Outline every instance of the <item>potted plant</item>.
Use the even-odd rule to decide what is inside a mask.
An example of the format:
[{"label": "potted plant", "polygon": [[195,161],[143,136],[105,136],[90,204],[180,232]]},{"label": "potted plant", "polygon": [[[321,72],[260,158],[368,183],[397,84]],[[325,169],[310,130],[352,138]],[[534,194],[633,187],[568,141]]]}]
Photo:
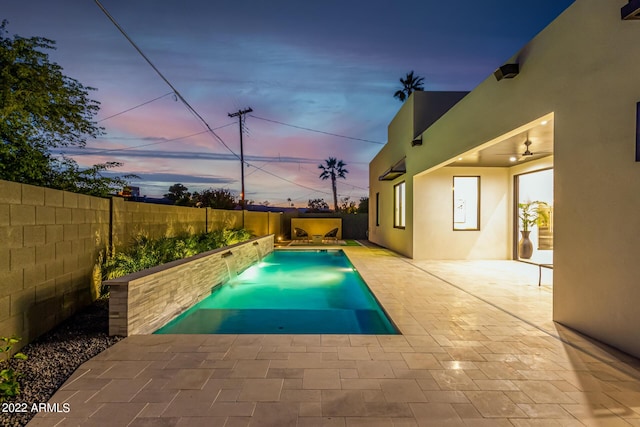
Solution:
[{"label": "potted plant", "polygon": [[520,258],[527,259],[531,258],[533,251],[533,244],[529,238],[531,227],[538,224],[543,221],[548,221],[547,203],[540,201],[529,201],[531,202],[520,203],[518,204],[519,212],[518,216],[522,225],[521,235],[521,239],[519,243],[519,254]]}]

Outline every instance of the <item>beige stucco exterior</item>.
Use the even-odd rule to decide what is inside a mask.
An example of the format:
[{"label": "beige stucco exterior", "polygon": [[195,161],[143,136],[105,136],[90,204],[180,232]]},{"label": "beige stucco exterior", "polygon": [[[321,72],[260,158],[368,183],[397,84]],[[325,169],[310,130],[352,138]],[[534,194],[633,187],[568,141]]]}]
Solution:
[{"label": "beige stucco exterior", "polygon": [[[405,103],[389,128],[389,142],[370,164],[370,240],[410,257],[459,259],[512,257],[514,212],[513,176],[529,168],[554,167],[554,320],[640,357],[640,336],[636,328],[640,323],[637,237],[640,232],[640,163],[635,161],[636,128],[636,106],[640,99],[640,21],[622,21],[619,10],[627,1],[578,0],[571,6],[509,61],[520,63],[520,73],[516,78],[498,81],[491,75],[423,132],[421,146],[413,146],[407,135],[399,130],[413,114],[416,100],[413,96]],[[443,167],[459,156],[502,139],[544,118],[553,118],[553,158],[509,168],[459,168]],[[481,176],[481,227],[479,231],[452,232],[451,226],[451,178],[456,174]],[[407,210],[405,229],[393,228],[393,184],[406,180]],[[406,174],[392,181],[378,181],[378,177],[393,164],[406,156]],[[376,222],[376,194],[378,198],[378,226]]]}]

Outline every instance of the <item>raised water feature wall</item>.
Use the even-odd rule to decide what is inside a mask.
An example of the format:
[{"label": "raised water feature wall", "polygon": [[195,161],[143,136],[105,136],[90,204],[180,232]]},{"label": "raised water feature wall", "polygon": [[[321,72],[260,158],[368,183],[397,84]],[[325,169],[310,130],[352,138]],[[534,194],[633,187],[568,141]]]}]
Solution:
[{"label": "raised water feature wall", "polygon": [[150,334],[210,294],[214,287],[229,280],[230,276],[242,271],[266,255],[272,252],[274,247],[274,235],[270,235],[173,262],[104,282],[110,289],[109,316],[109,334],[123,336],[145,334]]}]

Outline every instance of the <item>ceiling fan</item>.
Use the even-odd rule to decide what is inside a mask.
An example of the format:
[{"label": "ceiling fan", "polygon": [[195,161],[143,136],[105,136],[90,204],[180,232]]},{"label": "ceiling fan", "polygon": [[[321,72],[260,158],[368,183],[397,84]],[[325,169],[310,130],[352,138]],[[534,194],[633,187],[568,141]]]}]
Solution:
[{"label": "ceiling fan", "polygon": [[537,158],[549,154],[553,154],[548,152],[544,152],[532,151],[530,147],[534,144],[529,138],[528,132],[523,143],[524,145],[524,151],[519,153],[501,154],[510,157],[509,160],[513,162],[519,161],[524,161],[529,160],[535,157]]},{"label": "ceiling fan", "polygon": [[550,155],[554,153],[552,152],[545,152],[537,151],[533,152],[529,149],[533,143],[532,142],[529,138],[527,132],[526,138],[524,142],[525,147],[525,151],[520,154],[519,161],[527,160],[527,158],[529,158],[533,156],[541,156]]},{"label": "ceiling fan", "polygon": [[525,151],[521,154],[521,158],[525,158],[529,156],[533,156],[535,154],[529,150],[532,143],[528,138],[528,135],[527,138],[524,143],[525,147],[526,147]]}]

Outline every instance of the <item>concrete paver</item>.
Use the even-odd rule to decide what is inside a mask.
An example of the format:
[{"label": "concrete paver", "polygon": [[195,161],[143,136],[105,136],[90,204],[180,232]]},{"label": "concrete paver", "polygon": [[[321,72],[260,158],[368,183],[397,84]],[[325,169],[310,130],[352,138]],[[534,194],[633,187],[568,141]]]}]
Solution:
[{"label": "concrete paver", "polygon": [[29,425],[40,426],[86,425],[161,426],[481,426],[640,426],[640,363],[636,359],[600,345],[552,321],[552,287],[548,278],[538,288],[538,268],[513,261],[413,261],[379,248],[347,247],[343,248],[403,335],[394,336],[322,335],[157,335],[129,337],[82,365],[51,399],[50,403],[70,403],[70,413],[38,414]]}]

